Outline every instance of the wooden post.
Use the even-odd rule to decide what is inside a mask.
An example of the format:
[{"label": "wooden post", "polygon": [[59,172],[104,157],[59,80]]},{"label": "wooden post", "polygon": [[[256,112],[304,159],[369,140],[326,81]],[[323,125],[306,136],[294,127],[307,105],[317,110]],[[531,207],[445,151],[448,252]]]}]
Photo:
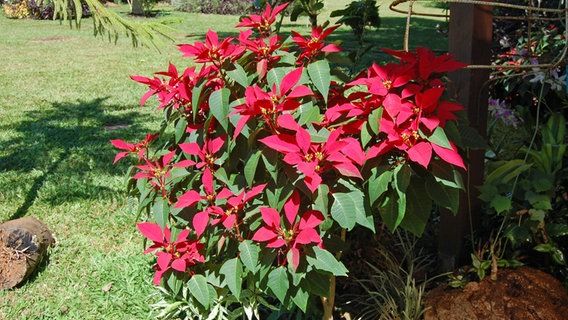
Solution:
[{"label": "wooden post", "polygon": [[[447,212],[442,212],[438,247],[441,271],[449,271],[464,263],[469,256],[468,242],[467,241],[471,225],[475,226],[479,220],[479,215],[481,211],[481,204],[478,198],[479,194],[476,187],[483,183],[484,163],[484,150],[471,150],[467,156],[468,170],[464,174],[464,180],[467,191],[461,194],[460,208],[458,214],[454,216]],[[473,65],[489,65],[491,57],[490,50],[492,39],[492,21],[493,15],[491,6],[483,6],[464,3],[450,3],[449,53],[454,55],[456,60]],[[489,78],[489,69],[463,69],[449,74],[451,80],[450,91],[458,101],[464,105],[472,127],[485,137],[486,133],[488,94],[487,82]]]}]

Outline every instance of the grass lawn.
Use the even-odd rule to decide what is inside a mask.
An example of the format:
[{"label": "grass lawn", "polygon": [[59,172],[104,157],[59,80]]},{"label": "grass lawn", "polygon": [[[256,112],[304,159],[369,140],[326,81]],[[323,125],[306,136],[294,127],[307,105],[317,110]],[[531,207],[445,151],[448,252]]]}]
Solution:
[{"label": "grass lawn", "polygon": [[[25,216],[35,217],[45,222],[57,238],[57,245],[39,272],[20,288],[0,292],[0,319],[146,319],[152,299],[152,258],[142,255],[142,237],[135,229],[135,217],[124,192],[124,174],[128,166],[126,162],[112,165],[115,151],[108,140],[118,138],[136,142],[158,127],[161,117],[150,108],[140,108],[138,102],[146,88],[128,79],[131,74],[147,75],[166,69],[169,60],[181,68],[189,62],[181,59],[175,46],[169,43],[158,53],[146,48],[132,48],[129,39],[122,37],[116,45],[93,37],[92,26],[87,18],[79,31],[52,21],[10,20],[0,13],[0,126],[0,222]],[[214,29],[224,36],[235,33],[236,16],[227,17],[176,13],[164,6],[163,16],[167,18],[180,18],[181,22],[174,25],[178,44],[202,39],[207,29]],[[390,12],[386,2],[381,5],[382,28],[369,34],[369,39],[379,47],[401,48],[406,16]],[[416,18],[413,23],[412,46],[430,44],[434,49],[445,50],[447,39],[434,31],[436,21]],[[323,16],[349,2],[332,0]],[[341,27],[335,39],[351,37],[349,28]],[[305,21],[286,25],[306,32]],[[117,11],[126,12],[127,7],[118,7]],[[382,58],[375,49],[373,57]],[[423,44],[417,40],[429,40]]]}]

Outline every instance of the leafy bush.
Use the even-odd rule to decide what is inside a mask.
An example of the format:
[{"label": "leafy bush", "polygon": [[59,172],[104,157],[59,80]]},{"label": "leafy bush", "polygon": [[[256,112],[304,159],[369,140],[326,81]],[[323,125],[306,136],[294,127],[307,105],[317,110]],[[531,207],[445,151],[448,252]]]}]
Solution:
[{"label": "leafy bush", "polygon": [[177,8],[175,9],[186,12],[210,14],[235,15],[242,15],[250,12],[253,7],[254,0],[176,0],[171,3]]},{"label": "leafy bush", "polygon": [[[11,18],[23,19],[28,18],[44,20],[51,20],[54,16],[54,5],[52,1],[48,0],[45,1],[41,0],[22,0],[18,1],[8,2],[3,5],[6,15]],[[82,2],[82,14],[84,18],[90,16],[90,10],[88,6],[85,2]],[[69,3],[70,12],[76,13],[74,1]]]},{"label": "leafy bush", "polygon": [[463,107],[445,97],[445,73],[465,66],[446,54],[438,56],[426,48],[419,48],[414,52],[387,51],[399,58],[399,62],[380,66],[375,64],[350,82],[342,83],[332,77],[328,55],[340,50],[335,44],[325,44],[325,40],[337,27],[316,26],[308,37],[293,31],[289,38],[275,33],[273,27],[279,14],[286,8],[284,4],[244,18],[236,27],[245,28],[238,36],[221,39],[215,31],[208,31],[204,42],[178,45],[184,56],[192,58],[197,65],[180,70],[172,64],[154,77],[132,76],[134,80],[150,87],[140,104],[155,95],[164,114],[163,127],[140,142],[130,143],[117,139],[111,141],[120,151],[114,161],[132,155],[136,162],[130,170],[130,191],[139,198],[139,211],[148,221],[137,224],[141,233],[154,243],[144,253],[156,252],[154,284],[163,286],[165,300],[155,306],[161,317],[181,317],[190,319],[247,317],[263,318],[318,311],[317,298],[322,297],[324,315],[332,315],[335,277],[347,275],[348,270],[340,260],[346,233],[358,226],[374,231],[378,220],[392,231],[401,227],[416,235],[422,234],[435,205],[457,211],[461,178],[458,170],[465,167],[451,134],[458,132],[456,121]]},{"label": "leafy bush", "polygon": [[[474,270],[481,276],[485,276],[485,269],[491,268],[493,272],[500,266],[522,263],[547,269],[568,284],[568,267],[564,254],[568,249],[568,198],[565,187],[568,182],[568,159],[566,133],[566,110],[568,106],[568,97],[566,93],[566,69],[551,64],[563,53],[565,42],[565,27],[560,21],[535,19],[530,23],[523,20],[497,20],[494,30],[494,62],[496,69],[489,87],[491,98],[489,102],[489,145],[485,184],[480,187],[481,197],[487,206],[483,229],[478,234],[480,242],[487,241],[474,255]],[[518,9],[500,8],[496,14],[507,16],[521,16],[526,13]],[[543,8],[564,8],[563,1],[555,0],[539,3]],[[550,12],[539,12],[538,17],[545,19],[554,19],[555,15]],[[513,4],[526,4],[526,1],[508,0]],[[538,16],[536,10],[532,19]]]},{"label": "leafy bush", "polygon": [[30,10],[27,1],[19,1],[17,2],[7,2],[2,5],[3,9],[5,13],[8,18],[19,19],[25,19],[30,17]]}]

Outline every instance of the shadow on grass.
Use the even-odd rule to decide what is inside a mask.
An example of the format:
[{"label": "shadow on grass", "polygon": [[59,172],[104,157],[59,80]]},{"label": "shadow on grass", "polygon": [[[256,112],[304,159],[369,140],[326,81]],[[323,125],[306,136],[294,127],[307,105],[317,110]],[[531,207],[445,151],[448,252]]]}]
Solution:
[{"label": "shadow on grass", "polygon": [[[116,151],[110,143],[110,139],[138,140],[148,130],[138,125],[141,114],[134,111],[126,112],[122,111],[118,116],[109,112],[124,109],[124,107],[103,105],[107,98],[100,98],[89,101],[79,101],[72,103],[56,103],[40,111],[26,113],[22,120],[0,127],[0,130],[7,130],[15,132],[15,138],[2,142],[3,154],[0,158],[0,173],[16,177],[16,182],[26,186],[27,190],[22,203],[9,219],[16,219],[24,216],[37,199],[40,191],[46,187],[46,182],[50,181],[50,187],[44,194],[48,203],[52,205],[80,199],[98,199],[116,197],[116,191],[108,187],[98,177],[125,173],[125,165],[112,166]],[[10,188],[5,185],[1,188]]]},{"label": "shadow on grass", "polygon": [[[367,29],[364,39],[364,47],[370,47],[369,51],[364,54],[361,59],[353,69],[359,71],[368,67],[374,62],[381,64],[387,62],[393,61],[392,57],[380,48],[386,48],[394,50],[402,50],[404,46],[404,41],[406,25],[406,17],[383,17],[381,20],[381,27],[377,29]],[[412,50],[420,46],[427,47],[436,52],[446,52],[448,47],[448,39],[446,35],[437,32],[437,25],[444,22],[433,19],[413,17],[411,21],[409,40],[409,48]],[[328,37],[328,42],[339,42],[344,52],[348,53],[356,51],[359,46],[353,33],[350,28],[341,28]]]}]

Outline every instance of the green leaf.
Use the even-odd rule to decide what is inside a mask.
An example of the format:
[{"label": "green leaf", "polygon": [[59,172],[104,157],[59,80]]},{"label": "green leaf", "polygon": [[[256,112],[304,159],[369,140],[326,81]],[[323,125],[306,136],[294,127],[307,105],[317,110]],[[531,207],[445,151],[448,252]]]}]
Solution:
[{"label": "green leaf", "polygon": [[509,211],[512,207],[512,203],[510,198],[501,195],[497,195],[491,200],[490,205],[495,209],[497,213],[501,213]]},{"label": "green leaf", "polygon": [[184,168],[179,168],[175,167],[170,170],[170,176],[168,179],[171,181],[177,180],[178,181],[182,178],[189,176],[190,172],[188,171]]},{"label": "green leaf", "polygon": [[536,251],[546,253],[550,253],[554,252],[555,248],[556,247],[549,243],[544,243],[537,245],[532,248]]},{"label": "green leaf", "polygon": [[[456,129],[460,132],[452,136],[450,133],[450,139],[455,143],[459,145],[463,148],[466,148],[480,150],[484,150],[488,149],[487,139],[482,136],[477,130],[472,127],[464,125],[461,125]],[[457,143],[454,136],[461,140],[460,144]],[[453,125],[454,122],[448,122],[448,124],[452,124],[452,128],[456,126]],[[446,128],[449,126],[447,124]]]},{"label": "green leaf", "polygon": [[256,153],[251,154],[249,158],[246,162],[244,169],[244,174],[246,182],[249,187],[252,187],[258,166],[259,160],[262,152],[258,149]]},{"label": "green leaf", "polygon": [[[140,45],[152,47],[159,52],[164,45],[161,36],[175,42],[174,36],[175,30],[166,25],[165,21],[146,22],[138,21],[138,19],[127,19],[117,12],[106,7],[102,2],[94,0],[84,0],[84,2],[89,8],[92,14],[94,36],[108,36],[108,41],[114,40],[115,44],[118,39],[119,35],[125,35],[132,40],[132,45],[135,47]],[[53,18],[62,21],[68,20],[71,27],[74,20],[76,27],[80,27],[83,14],[83,1],[73,0],[69,1],[61,0],[56,0],[52,2],[54,11]],[[73,8],[70,7],[71,3],[74,4]]]},{"label": "green leaf", "polygon": [[169,271],[164,274],[168,276],[167,277],[166,283],[172,293],[177,295],[180,291],[184,283],[175,273]]},{"label": "green leaf", "polygon": [[210,110],[213,115],[224,129],[226,133],[228,130],[229,118],[228,120],[229,110],[229,104],[230,90],[226,88],[222,88],[211,93],[209,100],[209,104]]},{"label": "green leaf", "polygon": [[170,208],[167,202],[161,197],[157,197],[155,200],[154,204],[153,209],[154,216],[157,224],[163,229],[165,228],[168,221],[169,214],[170,212]]},{"label": "green leaf", "polygon": [[335,256],[328,251],[317,247],[313,247],[313,250],[316,256],[307,255],[307,259],[308,263],[318,270],[325,271],[329,272],[336,276],[347,276],[348,270],[344,265],[344,264],[336,259]]},{"label": "green leaf", "polygon": [[258,264],[259,254],[260,248],[250,240],[244,240],[239,244],[239,248],[240,254],[239,256],[242,262],[247,269],[254,273],[256,273],[258,269]]},{"label": "green leaf", "polygon": [[354,204],[355,208],[356,219],[356,223],[369,229],[375,233],[375,228],[373,216],[369,207],[365,203],[364,198],[364,194],[358,190],[354,190],[348,193],[351,198]]},{"label": "green leaf", "polygon": [[290,67],[280,67],[278,68],[274,68],[269,70],[267,74],[267,79],[269,87],[276,85],[277,89],[280,90],[280,84],[282,81],[283,77],[287,75],[293,69]]},{"label": "green leaf", "polygon": [[552,209],[552,205],[551,203],[552,199],[547,195],[543,194],[538,194],[531,191],[527,192],[526,191],[525,197],[533,207],[533,208],[543,210],[550,210]]},{"label": "green leaf", "polygon": [[320,184],[317,189],[316,196],[314,200],[313,201],[313,209],[318,210],[324,214],[324,216],[327,216],[329,212],[329,196],[328,198],[329,192],[329,187],[325,184]]},{"label": "green leaf", "polygon": [[425,191],[434,202],[440,206],[445,208],[451,211],[452,213],[457,214],[459,207],[460,194],[460,190],[455,188],[449,187],[436,181],[435,177],[427,177]]},{"label": "green leaf", "polygon": [[[387,191],[392,180],[393,176],[393,172],[387,169],[389,167],[378,167],[377,169],[373,168],[371,177],[368,180],[368,186],[369,204],[374,205],[381,195]],[[382,169],[387,171],[380,172]],[[376,176],[378,173],[378,177]]]},{"label": "green leaf", "polygon": [[414,181],[412,182],[407,190],[407,209],[403,219],[400,225],[403,229],[410,232],[419,238],[422,235],[430,217],[433,208],[432,203],[427,194],[425,184],[420,182]]},{"label": "green leaf", "polygon": [[350,195],[346,193],[341,193],[337,192],[332,194],[334,201],[331,208],[331,215],[334,220],[343,228],[350,230],[354,227],[357,221],[357,216],[354,202]]},{"label": "green leaf", "polygon": [[240,300],[240,296],[242,287],[242,273],[243,273],[241,261],[237,257],[232,259],[228,260],[222,265],[220,269],[220,273],[225,276],[225,281],[228,287],[236,298]]},{"label": "green leaf", "polygon": [[206,280],[204,276],[199,274],[196,274],[190,279],[187,285],[193,297],[195,297],[198,302],[204,307],[208,310],[210,303],[210,297],[208,285]]},{"label": "green leaf", "polygon": [[302,105],[295,111],[296,114],[300,114],[300,116],[298,120],[298,125],[303,126],[309,123],[320,122],[321,120],[321,116],[320,111],[318,107],[313,105],[314,104],[310,102]]},{"label": "green leaf", "polygon": [[557,224],[549,223],[551,224],[546,224],[545,228],[547,232],[548,235],[552,237],[557,237],[564,236],[568,235],[568,225],[556,223]]},{"label": "green leaf", "polygon": [[499,166],[486,176],[485,180],[485,184],[492,184],[507,183],[521,173],[529,169],[531,166],[530,164],[526,164],[522,159],[516,159],[508,161],[501,162]]},{"label": "green leaf", "polygon": [[270,175],[274,182],[278,182],[278,177],[279,171],[278,164],[279,154],[277,151],[270,149],[265,149],[261,154],[262,159],[266,169]]},{"label": "green leaf", "polygon": [[250,85],[250,81],[248,77],[246,72],[239,64],[235,63],[235,65],[234,63],[235,69],[226,72],[229,77],[234,81],[236,82],[244,88],[248,87]]},{"label": "green leaf", "polygon": [[196,119],[197,113],[201,100],[201,94],[203,90],[206,85],[206,81],[203,81],[202,83],[194,87],[192,91],[192,99],[191,103],[193,120],[194,122]]},{"label": "green leaf", "polygon": [[566,265],[566,261],[565,258],[563,251],[556,247],[555,246],[555,250],[552,252],[552,256],[555,262],[560,265]]},{"label": "green leaf", "polygon": [[371,134],[370,129],[367,121],[361,126],[360,137],[361,144],[364,148],[373,138],[375,136]]},{"label": "green leaf", "polygon": [[307,274],[305,280],[305,285],[308,291],[312,294],[318,296],[322,296],[329,297],[330,291],[331,279],[329,275],[314,271]]},{"label": "green leaf", "polygon": [[410,179],[412,174],[412,171],[409,165],[405,163],[398,165],[394,170],[394,175],[393,188],[394,188],[401,193],[405,193],[407,188],[410,183]]},{"label": "green leaf", "polygon": [[434,177],[436,181],[445,185],[446,186],[458,189],[465,189],[463,181],[462,176],[459,172],[454,166],[449,166],[446,162],[442,161],[432,161],[430,164],[430,172]]},{"label": "green leaf", "polygon": [[286,297],[289,287],[289,281],[287,271],[284,266],[280,266],[269,273],[267,286],[274,294],[278,298],[280,302],[285,303]]},{"label": "green leaf", "polygon": [[375,135],[379,134],[380,125],[379,121],[382,117],[383,109],[381,106],[380,108],[374,109],[369,115],[367,123],[369,127]]},{"label": "green leaf", "polygon": [[544,220],[546,216],[546,212],[542,210],[531,208],[533,209],[529,209],[528,213],[531,221],[535,221],[540,223],[544,222]]},{"label": "green leaf", "polygon": [[397,193],[389,192],[389,196],[383,206],[379,208],[379,212],[384,222],[391,232],[394,232],[400,221],[397,223],[399,216],[398,200]]},{"label": "green leaf", "polygon": [[279,213],[281,211],[285,203],[293,192],[293,184],[283,184],[283,186],[274,189],[270,188],[266,189],[267,200],[269,207],[276,209]]},{"label": "green leaf", "polygon": [[263,282],[265,278],[271,269],[274,264],[274,262],[276,259],[277,254],[274,249],[269,248],[265,248],[261,251],[260,258],[260,265],[258,275],[254,277],[259,281]]},{"label": "green leaf", "polygon": [[319,60],[315,62],[310,64],[309,64],[307,68],[308,74],[314,85],[317,89],[322,95],[326,104],[327,101],[331,80],[329,63],[325,60]]},{"label": "green leaf", "polygon": [[397,202],[397,217],[393,228],[397,228],[405,217],[406,212],[407,200],[406,193],[399,190],[397,190],[398,197]]},{"label": "green leaf", "polygon": [[327,128],[323,128],[318,131],[313,130],[309,130],[311,136],[312,142],[313,143],[323,143],[327,141],[329,137],[330,133],[330,132]]},{"label": "green leaf", "polygon": [[293,302],[305,313],[307,310],[308,301],[310,296],[309,292],[305,290],[302,286],[297,286],[295,291],[292,295],[291,297]]},{"label": "green leaf", "polygon": [[549,119],[546,124],[542,130],[542,137],[544,143],[553,144],[560,144],[564,143],[566,126],[566,121],[562,113],[556,112],[552,113]]},{"label": "green leaf", "polygon": [[432,134],[432,135],[428,136],[427,139],[428,141],[442,147],[450,149],[452,148],[450,143],[445,133],[443,128],[439,127],[437,127]]},{"label": "green leaf", "polygon": [[504,237],[508,239],[514,247],[522,243],[529,242],[530,242],[531,238],[531,233],[529,229],[525,227],[516,225],[517,224],[513,224],[508,227],[504,233]]},{"label": "green leaf", "polygon": [[187,121],[180,119],[176,122],[175,127],[175,129],[174,134],[176,143],[180,143],[185,134],[187,126]]}]

